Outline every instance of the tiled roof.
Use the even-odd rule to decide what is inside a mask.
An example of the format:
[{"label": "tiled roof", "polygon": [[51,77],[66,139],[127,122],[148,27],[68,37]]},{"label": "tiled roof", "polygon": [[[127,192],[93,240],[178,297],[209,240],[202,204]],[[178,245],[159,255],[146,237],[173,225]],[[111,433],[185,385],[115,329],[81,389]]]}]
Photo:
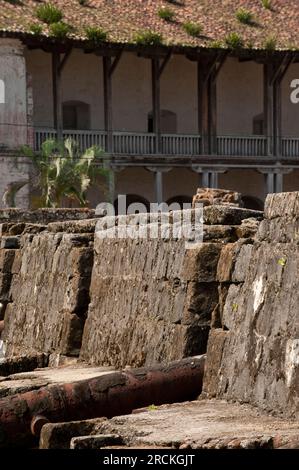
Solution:
[{"label": "tiled roof", "polygon": [[[69,37],[76,39],[86,39],[85,28],[91,26],[103,28],[108,34],[107,40],[111,43],[122,43],[133,44],[135,35],[141,31],[148,30],[161,34],[165,45],[214,47],[219,43],[224,46],[229,33],[237,33],[242,40],[245,48],[258,48],[263,49],[268,42],[274,41],[276,49],[299,49],[299,0],[270,0],[271,8],[265,8],[263,0],[112,0],[87,0],[83,2],[76,0],[53,0],[50,2],[60,8],[63,13],[63,20],[74,27],[74,31]],[[0,0],[0,32],[29,33],[32,22],[43,26],[43,35],[49,36],[48,26],[37,19],[35,11],[37,7],[46,2],[35,0]],[[200,37],[193,37],[184,31],[183,25],[186,21],[198,24],[203,28]],[[240,22],[236,17],[236,12],[240,7],[253,13],[253,21],[250,25]],[[174,20],[170,23],[158,17],[158,10],[162,7],[169,7],[175,12]]]}]

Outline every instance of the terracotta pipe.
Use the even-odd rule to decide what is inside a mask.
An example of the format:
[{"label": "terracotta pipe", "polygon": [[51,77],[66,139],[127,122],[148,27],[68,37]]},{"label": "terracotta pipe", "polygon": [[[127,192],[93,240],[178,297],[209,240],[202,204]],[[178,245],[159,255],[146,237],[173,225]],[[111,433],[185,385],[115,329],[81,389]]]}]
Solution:
[{"label": "terracotta pipe", "polygon": [[196,399],[201,392],[205,360],[205,355],[173,362],[168,365],[161,365],[150,368],[132,369],[121,372],[115,372],[92,379],[70,383],[49,386],[33,391],[8,397],[0,400],[0,447],[27,445],[32,441],[32,434],[39,435],[42,425],[47,422],[63,422],[101,417],[110,417],[132,413],[134,409],[152,405],[157,405],[192,400]]}]

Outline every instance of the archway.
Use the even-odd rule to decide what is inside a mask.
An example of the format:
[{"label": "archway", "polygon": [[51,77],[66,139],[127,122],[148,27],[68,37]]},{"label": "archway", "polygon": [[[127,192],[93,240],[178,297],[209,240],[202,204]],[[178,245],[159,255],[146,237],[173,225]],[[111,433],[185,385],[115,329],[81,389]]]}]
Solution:
[{"label": "archway", "polygon": [[192,197],[183,195],[179,195],[170,198],[166,201],[168,205],[168,206],[172,206],[174,210],[179,210],[184,208],[184,204],[187,205],[187,204],[190,205],[192,204]]},{"label": "archway", "polygon": [[255,210],[263,211],[264,209],[264,202],[260,199],[256,197],[252,196],[248,196],[246,195],[242,197],[242,201],[245,208]]},{"label": "archway", "polygon": [[[161,132],[165,134],[176,134],[177,130],[177,114],[169,110],[161,110],[160,115],[160,122]],[[148,132],[150,133],[154,132],[153,119],[153,113],[151,112],[149,113],[148,114]]]},{"label": "archway", "polygon": [[63,103],[63,128],[66,130],[86,130],[90,129],[90,105],[86,103],[79,101],[68,101]]},{"label": "archway", "polygon": [[119,196],[114,202],[114,209],[116,215],[124,215],[129,214],[149,212],[150,210],[150,202],[145,198],[139,195],[135,194],[125,194],[125,199]]}]

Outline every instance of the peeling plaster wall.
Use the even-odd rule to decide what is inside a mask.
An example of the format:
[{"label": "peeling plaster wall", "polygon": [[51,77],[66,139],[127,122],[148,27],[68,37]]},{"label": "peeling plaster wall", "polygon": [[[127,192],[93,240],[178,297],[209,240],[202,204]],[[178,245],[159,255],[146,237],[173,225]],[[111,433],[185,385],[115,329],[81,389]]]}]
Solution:
[{"label": "peeling plaster wall", "polygon": [[20,41],[12,39],[0,39],[0,78],[4,83],[4,99],[0,100],[0,145],[3,144],[8,147],[17,147],[27,143],[27,93],[26,70],[25,59],[23,53],[23,47]]}]

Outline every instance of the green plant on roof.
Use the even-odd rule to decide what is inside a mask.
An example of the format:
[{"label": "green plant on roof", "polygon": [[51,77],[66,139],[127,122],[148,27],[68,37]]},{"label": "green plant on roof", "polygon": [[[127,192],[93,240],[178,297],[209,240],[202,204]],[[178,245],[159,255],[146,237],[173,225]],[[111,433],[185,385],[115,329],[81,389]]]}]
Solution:
[{"label": "green plant on roof", "polygon": [[50,3],[46,3],[36,8],[36,17],[40,20],[47,24],[49,24],[56,23],[61,21],[63,17],[62,11],[54,5]]},{"label": "green plant on roof", "polygon": [[267,9],[271,10],[272,8],[271,0],[261,0],[262,6],[266,9]]},{"label": "green plant on roof", "polygon": [[35,24],[31,24],[29,27],[30,32],[36,35],[40,35],[42,33],[43,29],[42,25],[34,23]]},{"label": "green plant on roof", "polygon": [[163,40],[162,35],[158,33],[153,32],[149,30],[145,31],[143,31],[136,34],[134,37],[136,44],[146,46],[154,46],[161,45]]},{"label": "green plant on roof", "polygon": [[252,25],[254,20],[253,15],[250,11],[243,8],[241,8],[237,10],[236,15],[237,20],[242,23],[248,25]]},{"label": "green plant on roof", "polygon": [[54,23],[49,26],[49,30],[51,35],[59,39],[63,39],[67,37],[68,35],[73,29],[70,25],[61,21],[61,22]]},{"label": "green plant on roof", "polygon": [[196,23],[189,22],[185,22],[183,25],[183,28],[185,32],[191,36],[196,37],[200,36],[200,35],[202,32],[202,26]]},{"label": "green plant on roof", "polygon": [[271,36],[270,36],[265,40],[264,45],[264,49],[268,51],[274,51],[276,49],[277,41],[275,37]]},{"label": "green plant on roof", "polygon": [[97,46],[106,41],[107,39],[107,32],[102,29],[103,28],[95,27],[87,27],[86,29],[85,27],[85,32],[86,36],[90,43],[91,43],[96,46]]},{"label": "green plant on roof", "polygon": [[174,20],[175,14],[173,10],[167,7],[161,7],[158,11],[158,16],[162,19],[166,21],[170,22]]},{"label": "green plant on roof", "polygon": [[219,49],[223,48],[223,43],[219,40],[214,40],[209,43],[209,47],[213,49]]},{"label": "green plant on roof", "polygon": [[244,44],[242,39],[236,32],[232,32],[226,36],[225,41],[226,45],[231,49],[234,50],[242,48]]}]

